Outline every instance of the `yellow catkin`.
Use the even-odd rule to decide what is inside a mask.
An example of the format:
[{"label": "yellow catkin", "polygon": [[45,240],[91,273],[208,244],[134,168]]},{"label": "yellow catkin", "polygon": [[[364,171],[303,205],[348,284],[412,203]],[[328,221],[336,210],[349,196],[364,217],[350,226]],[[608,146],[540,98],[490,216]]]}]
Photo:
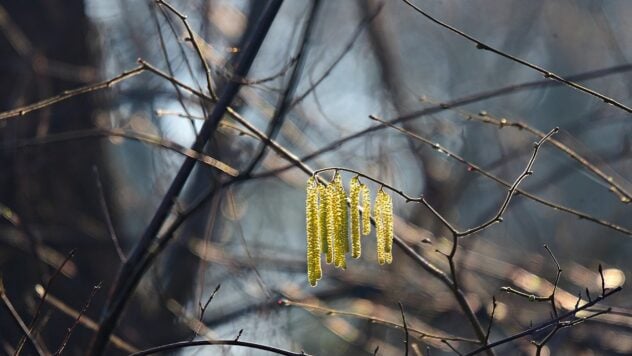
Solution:
[{"label": "yellow catkin", "polygon": [[351,219],[350,217],[352,248],[352,258],[359,258],[361,254],[361,250],[360,233],[361,233],[359,205],[360,193],[361,186],[358,177],[353,177],[350,182],[350,211]]},{"label": "yellow catkin", "polygon": [[381,189],[377,192],[374,208],[374,213],[376,224],[376,235],[377,255],[378,263],[381,265],[385,263],[386,261],[385,245],[386,239],[385,216],[384,211],[386,203],[385,197],[388,195]]},{"label": "yellow catkin", "polygon": [[392,250],[394,235],[393,212],[393,205],[391,197],[386,193],[385,206],[383,212],[384,216],[385,234],[385,242],[386,262],[390,264],[392,261]]},{"label": "yellow catkin", "polygon": [[342,237],[341,243],[345,254],[350,253],[349,234],[349,212],[347,202],[347,196],[344,188],[339,190],[340,197],[339,202],[340,200],[340,208],[342,212],[341,229],[341,239]]},{"label": "yellow catkin", "polygon": [[370,222],[371,206],[370,193],[369,188],[364,184],[360,185],[362,200],[362,235],[369,235],[371,230],[371,220]]},{"label": "yellow catkin", "polygon": [[330,264],[334,262],[335,253],[336,247],[335,243],[336,229],[336,195],[334,191],[334,186],[331,182],[326,188],[325,200],[326,198],[326,213],[327,235],[326,239],[327,243],[326,260],[327,263]]},{"label": "yellow catkin", "polygon": [[327,238],[328,234],[328,220],[329,200],[327,197],[328,191],[326,186],[322,184],[318,184],[319,202],[319,232],[321,243],[321,249],[324,254],[328,255],[328,242]]},{"label": "yellow catkin", "polygon": [[310,285],[315,286],[320,277],[318,272],[320,265],[319,226],[318,221],[319,217],[318,210],[318,187],[313,176],[308,179],[306,190],[306,231],[307,235],[306,239],[307,245],[307,275]]},{"label": "yellow catkin", "polygon": [[334,266],[345,269],[346,267],[346,260],[345,253],[348,248],[348,231],[346,219],[347,212],[346,199],[346,194],[342,182],[342,178],[338,172],[336,172],[333,181],[331,185],[333,190],[335,211],[335,237]]}]

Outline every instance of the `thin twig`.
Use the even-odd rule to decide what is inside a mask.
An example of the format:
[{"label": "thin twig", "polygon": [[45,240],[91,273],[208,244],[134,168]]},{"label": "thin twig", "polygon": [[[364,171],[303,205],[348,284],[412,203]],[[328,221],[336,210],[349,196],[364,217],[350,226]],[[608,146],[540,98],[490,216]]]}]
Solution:
[{"label": "thin twig", "polygon": [[227,164],[207,154],[202,153],[202,150],[198,150],[182,146],[170,140],[141,132],[128,130],[119,128],[97,128],[91,129],[72,131],[30,139],[26,139],[4,144],[0,144],[0,149],[19,148],[45,144],[50,144],[78,140],[83,140],[98,137],[118,137],[141,142],[157,146],[174,152],[184,156],[189,160],[193,160],[214,168],[230,176],[237,176],[239,171]]},{"label": "thin twig", "polygon": [[[414,111],[410,113],[399,116],[388,121],[392,125],[406,122],[423,117],[466,105],[532,88],[557,84],[557,82],[551,82],[533,81],[504,87],[483,92],[479,92],[430,107]],[[373,132],[385,129],[387,125],[378,125],[369,127],[330,143],[316,151],[302,157],[301,160],[306,162],[338,148],[348,142]],[[618,68],[611,71],[607,69],[579,74],[572,77],[581,80],[596,78],[600,76],[618,72],[632,70],[632,64],[628,67]],[[281,173],[294,167],[292,164],[257,174],[256,177],[264,177],[273,176]]]},{"label": "thin twig", "polygon": [[218,284],[214,290],[209,296],[209,297],[203,306],[202,307],[201,302],[199,306],[200,308],[200,315],[199,320],[203,322],[204,316],[204,315],[211,301],[212,301],[216,294],[219,290],[222,284]]},{"label": "thin twig", "polygon": [[408,356],[409,352],[409,336],[408,327],[406,322],[405,315],[402,303],[398,302],[399,307],[400,309],[405,336],[404,344],[405,348],[405,356]]},{"label": "thin twig", "polygon": [[67,331],[63,340],[57,351],[54,354],[54,356],[58,356],[62,353],[68,342],[74,330],[79,323],[79,321],[85,313],[89,307],[96,293],[101,287],[101,283],[100,283],[93,287],[90,295],[87,300],[83,307],[76,317],[71,327]]},{"label": "thin twig", "polygon": [[[397,329],[402,329],[404,325],[367,315],[357,313],[334,309],[317,305],[285,299],[280,299],[279,304],[287,306],[294,306],[309,310],[317,311],[329,315],[337,315],[350,317],[368,321],[372,323],[378,324]],[[414,337],[420,340],[425,339],[446,340],[471,343],[479,343],[478,340],[445,335],[436,335],[407,326],[408,332]]]},{"label": "thin twig", "polygon": [[[2,301],[3,306],[7,311],[11,318],[19,328],[26,336],[29,342],[39,356],[43,356],[47,355],[44,345],[40,345],[30,332],[28,328],[16,310],[8,297],[5,290],[3,281],[0,277],[0,298]],[[17,356],[17,349],[16,354]]]},{"label": "thin twig", "polygon": [[[272,148],[284,158],[291,162],[291,166],[299,168],[309,175],[313,175],[314,171],[309,168],[304,162],[275,141],[268,138],[260,131],[239,115],[236,111],[229,109],[228,111],[235,119]],[[454,285],[450,278],[442,271],[433,265],[411,248],[399,237],[395,236],[394,241],[403,251],[425,270],[441,281],[452,290],[454,290]],[[463,293],[456,288],[455,295],[458,303],[469,320],[475,326],[479,326],[475,330],[480,338],[484,340],[485,334],[477,320]],[[186,85],[167,75],[154,68],[148,69],[168,80],[176,82],[186,88]],[[212,190],[210,190],[199,199],[195,206],[197,208],[209,195]],[[190,87],[186,89],[199,97],[205,97],[205,95]],[[506,183],[507,188],[512,184]],[[236,183],[235,179],[231,184]],[[206,100],[211,100],[207,96]]]},{"label": "thin twig", "polygon": [[606,293],[583,305],[557,317],[518,333],[500,340],[481,347],[467,354],[468,356],[477,354],[484,351],[495,347],[532,334],[547,328],[558,323],[558,322],[574,315],[578,312],[587,309],[612,295],[621,291],[621,287],[617,287],[617,288],[610,290]]},{"label": "thin twig", "polygon": [[545,243],[544,247],[547,251],[553,260],[555,264],[557,269],[556,276],[554,284],[553,289],[549,297],[551,304],[552,310],[556,318],[558,314],[557,308],[555,304],[555,294],[557,290],[562,271],[561,267],[555,256],[548,246]]},{"label": "thin twig", "polygon": [[[619,200],[623,203],[630,203],[632,200],[632,193],[628,192],[627,189],[610,175],[606,174],[604,171],[567,145],[552,137],[548,140],[551,145],[578,163],[592,173],[605,184],[609,187],[609,191],[616,195]],[[477,114],[458,108],[449,109],[455,112],[468,121],[473,121],[496,126],[501,129],[506,127],[528,132],[534,136],[540,138],[544,137],[547,134],[524,122],[518,121],[513,121],[506,118],[498,118],[493,116],[488,112],[482,112]],[[437,105],[442,105],[442,103],[434,101],[424,97],[422,101]]]},{"label": "thin twig", "polygon": [[[329,167],[316,170],[313,175],[316,175],[321,172],[330,170],[351,172],[357,175],[375,182],[401,196],[408,202],[416,202],[421,203],[425,206],[457,237],[463,237],[474,234],[498,222],[502,221],[502,216],[506,210],[519,185],[524,179],[532,174],[532,167],[542,144],[560,129],[555,128],[534,144],[533,152],[531,157],[522,173],[511,185],[505,198],[501,204],[499,209],[495,216],[481,224],[463,231],[457,230],[454,226],[425,200],[423,196],[418,198],[413,197],[394,187],[384,182],[352,169],[340,167]],[[439,152],[448,153],[437,144],[433,144]]]},{"label": "thin twig", "polygon": [[[498,89],[487,92],[476,94],[416,112],[388,121],[377,119],[382,125],[374,126],[339,140],[307,156],[301,158],[282,148],[273,140],[267,140],[262,132],[257,133],[258,129],[248,123],[233,109],[229,107],[228,112],[241,124],[245,126],[257,136],[269,145],[285,158],[290,159],[292,163],[284,167],[252,176],[251,178],[261,178],[277,174],[297,166],[307,172],[305,162],[337,147],[348,141],[361,136],[367,133],[388,127],[392,127],[428,144],[441,148],[448,156],[468,166],[471,170],[487,177],[506,187],[512,185],[440,146],[413,133],[395,126],[394,123],[407,121],[419,117],[493,97],[513,92],[519,89],[541,86],[547,82],[535,81]],[[555,210],[562,211],[627,235],[632,236],[632,231],[618,225],[576,210],[546,200],[537,196],[518,189],[517,193]],[[143,60],[139,60],[143,68],[138,69],[149,71],[174,83],[193,94],[206,100],[212,100],[203,93],[164,73]],[[618,67],[580,74],[572,77],[580,79],[588,79],[628,69],[625,65],[622,69]]]},{"label": "thin twig", "polygon": [[130,356],[139,356],[150,355],[158,353],[172,351],[190,347],[213,345],[231,345],[267,351],[281,355],[294,356],[307,356],[309,355],[303,352],[298,353],[270,346],[257,343],[234,340],[204,340],[200,341],[186,341],[173,343],[159,346],[148,349],[131,354]]},{"label": "thin twig", "polygon": [[80,95],[112,87],[114,85],[122,81],[135,76],[141,73],[145,70],[141,65],[137,67],[127,71],[126,71],[108,80],[94,84],[82,87],[76,89],[63,91],[61,94],[48,98],[35,103],[4,112],[0,114],[0,121],[3,120],[16,117],[23,116],[29,113],[68,99]]},{"label": "thin twig", "polygon": [[487,330],[484,345],[487,345],[489,338],[489,337],[491,333],[491,329],[493,324],[495,312],[497,307],[497,302],[494,295],[493,297],[492,295],[492,311],[490,317],[490,319]]},{"label": "thin twig", "polygon": [[364,30],[377,16],[381,11],[384,5],[379,5],[375,11],[375,12],[366,17],[359,23],[347,44],[333,62],[328,67],[324,72],[312,85],[296,98],[294,100],[290,105],[290,109],[294,107],[300,103],[324,81],[338,64],[352,48],[355,43]]},{"label": "thin twig", "polygon": [[[90,318],[84,314],[79,319],[80,312],[74,309],[52,295],[47,295],[45,302],[51,305],[61,312],[70,317],[77,320],[84,327],[92,331],[98,331],[98,324]],[[114,347],[126,352],[129,353],[137,352],[139,349],[133,346],[116,335],[110,335],[110,341]],[[47,293],[43,286],[36,284],[35,289],[36,294],[43,300],[44,293]]]},{"label": "thin twig", "polygon": [[[175,177],[140,240],[122,267],[113,288],[102,314],[100,327],[94,338],[90,351],[90,355],[101,355],[126,305],[144,273],[151,264],[156,256],[150,250],[167,217],[172,210],[173,204],[180,193],[195,165],[195,160],[187,157]],[[274,19],[282,2],[278,0],[268,2],[260,17],[249,43],[241,54],[240,60],[235,69],[236,74],[243,77],[247,74]],[[223,116],[239,89],[240,85],[229,81],[213,109],[208,120],[204,123],[191,148],[195,151],[201,152],[209,139],[216,130]],[[171,239],[169,235],[166,240],[159,243],[164,246]]]},{"label": "thin twig", "polygon": [[19,355],[27,338],[31,332],[32,333],[35,328],[42,309],[44,303],[48,293],[51,287],[53,282],[61,272],[64,267],[74,256],[76,252],[76,249],[72,249],[68,254],[61,264],[57,267],[55,271],[46,284],[33,317],[29,325],[28,330],[28,334],[25,334],[21,339],[16,349],[15,354]]},{"label": "thin twig", "polygon": [[165,7],[174,14],[181,20],[187,30],[189,37],[185,40],[189,40],[192,44],[202,65],[204,71],[206,76],[207,88],[209,92],[210,97],[214,100],[218,99],[213,88],[212,82],[211,71],[198,43],[196,39],[196,36],[187,20],[187,16],[183,14],[176,9],[170,4],[162,0],[155,0],[157,4]]},{"label": "thin twig", "polygon": [[[418,141],[430,146],[438,152],[442,153],[462,164],[467,167],[468,171],[475,172],[504,186],[510,188],[512,184],[496,176],[477,165],[452,152],[443,146],[408,130],[394,125],[391,121],[385,121],[372,115],[369,117],[377,121],[406,135],[413,138]],[[521,189],[517,189],[515,193],[558,211],[562,211],[580,218],[600,225],[622,233],[632,237],[632,230],[623,227],[565,206],[553,203]]]},{"label": "thin twig", "polygon": [[603,273],[603,269],[601,263],[598,265],[598,269],[600,276],[601,282],[602,296],[604,295],[606,291],[604,274]]},{"label": "thin twig", "polygon": [[[149,11],[151,13],[153,22],[154,22],[159,39],[160,46],[163,57],[164,57],[168,72],[173,76],[175,75],[171,61],[169,57],[161,27],[158,19],[157,12],[159,9],[169,26],[174,33],[174,37],[178,37],[175,34],[175,30],[165,10],[158,6],[155,7],[148,3]],[[181,107],[186,114],[190,115],[187,105],[185,105],[181,89],[175,84],[171,83],[176,93],[177,99]],[[188,117],[188,121],[194,133],[197,135],[197,129],[192,118]],[[182,49],[178,41],[179,48]],[[182,56],[186,59],[186,54]]]},{"label": "thin twig", "polygon": [[[307,59],[312,39],[312,31],[315,26],[321,4],[321,0],[311,0],[306,22],[302,32],[299,48],[296,57],[298,58],[297,62],[292,68],[289,80],[281,97],[279,98],[277,107],[270,121],[266,136],[270,139],[274,139],[281,128],[287,115],[290,111],[292,107],[292,100],[300,79],[305,63]],[[268,145],[262,143],[253,154],[253,158],[241,174],[246,177],[250,176],[251,172],[256,168],[267,152]]]},{"label": "thin twig", "polygon": [[538,154],[541,145],[548,140],[551,136],[560,130],[556,127],[534,144],[533,153],[527,165],[521,175],[514,181],[509,190],[496,215],[483,224],[458,233],[457,236],[462,237],[468,236],[480,231],[498,222],[502,222],[502,216],[506,210],[512,198],[516,192],[519,184],[528,176],[532,175],[532,167]]},{"label": "thin twig", "polygon": [[416,11],[433,22],[472,42],[476,45],[476,48],[489,51],[541,73],[545,78],[557,81],[580,91],[601,99],[604,103],[612,105],[629,113],[632,113],[632,108],[629,107],[613,99],[573,81],[564,78],[557,74],[540,67],[527,61],[499,50],[488,45],[468,34],[435,18],[414,4],[409,0],[402,0]]},{"label": "thin twig", "polygon": [[99,199],[100,204],[105,220],[108,231],[113,244],[121,262],[125,262],[126,257],[120,245],[111,217],[105,195],[101,179],[97,165],[93,165],[93,171],[95,178]]},{"label": "thin twig", "polygon": [[457,350],[448,340],[442,340],[442,342],[446,345],[455,353],[460,356],[463,354]]}]

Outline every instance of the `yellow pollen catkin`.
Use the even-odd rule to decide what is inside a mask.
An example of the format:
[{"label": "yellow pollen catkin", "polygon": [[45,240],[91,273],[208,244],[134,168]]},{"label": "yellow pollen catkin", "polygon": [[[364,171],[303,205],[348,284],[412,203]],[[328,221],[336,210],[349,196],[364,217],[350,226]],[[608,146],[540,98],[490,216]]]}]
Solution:
[{"label": "yellow pollen catkin", "polygon": [[333,263],[334,261],[336,247],[335,243],[336,229],[336,208],[337,204],[336,199],[336,195],[334,191],[334,186],[331,182],[326,188],[325,200],[326,198],[326,211],[327,237],[326,239],[327,243],[326,262],[329,264]]},{"label": "yellow pollen catkin", "polygon": [[[327,196],[328,192],[327,187],[322,184],[318,184],[319,203],[318,207],[319,211],[319,232],[321,243],[321,247],[322,253],[327,255],[329,247],[328,239],[328,220],[329,200]],[[332,263],[329,260],[328,263]]]},{"label": "yellow pollen catkin", "polygon": [[310,285],[315,286],[322,273],[320,270],[320,248],[318,202],[318,187],[313,176],[308,179],[306,190],[306,215],[307,269],[307,275]]},{"label": "yellow pollen catkin", "polygon": [[353,177],[350,182],[350,191],[351,229],[352,251],[352,258],[359,258],[361,254],[361,250],[360,233],[361,233],[359,205],[360,193],[361,186],[358,177]]},{"label": "yellow pollen catkin", "polygon": [[377,256],[378,262],[381,266],[386,262],[386,258],[385,247],[386,239],[385,216],[384,211],[386,203],[386,198],[387,194],[381,189],[377,192],[374,208],[374,213],[376,224],[376,234]]},{"label": "yellow pollen catkin", "polygon": [[386,262],[390,264],[392,261],[392,248],[394,236],[393,213],[393,206],[391,197],[387,194],[386,194],[384,210],[383,211],[384,216],[385,234],[385,242]]},{"label": "yellow pollen catkin", "polygon": [[346,268],[346,260],[345,253],[348,248],[348,237],[347,214],[346,195],[340,174],[336,171],[334,178],[334,180],[331,185],[333,188],[333,194],[335,197],[335,237],[334,266],[344,269]]},{"label": "yellow pollen catkin", "polygon": [[[359,258],[361,254],[361,235],[370,235],[371,227],[371,202],[370,191],[367,185],[361,183],[358,176],[352,178],[349,184],[349,197],[344,187],[340,173],[336,171],[332,180],[328,185],[321,184],[316,176],[312,176],[308,179],[306,189],[306,233],[307,277],[311,286],[316,286],[318,280],[322,279],[321,253],[325,253],[327,264],[333,263],[337,268],[347,269],[346,253],[351,252],[352,258]],[[391,198],[381,186],[376,195],[373,207],[378,263],[382,265],[393,261],[392,247],[394,238],[393,213],[393,203]]]},{"label": "yellow pollen catkin", "polygon": [[371,219],[370,221],[371,207],[370,192],[368,186],[361,184],[360,189],[361,189],[362,203],[362,235],[366,236],[370,234],[371,228]]}]

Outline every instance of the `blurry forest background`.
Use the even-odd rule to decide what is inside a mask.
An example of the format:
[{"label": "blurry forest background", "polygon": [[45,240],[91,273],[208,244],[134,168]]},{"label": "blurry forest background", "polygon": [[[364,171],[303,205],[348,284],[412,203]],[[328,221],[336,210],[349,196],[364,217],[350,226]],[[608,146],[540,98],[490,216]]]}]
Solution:
[{"label": "blurry forest background", "polygon": [[[631,274],[632,115],[597,98],[543,77],[540,73],[488,51],[429,20],[402,1],[284,1],[245,79],[231,74],[268,3],[262,0],[128,1],[72,0],[0,1],[0,273],[4,287],[0,326],[0,353],[13,355],[24,334],[6,307],[8,299],[45,353],[85,354],[90,346],[98,323],[119,270],[140,239],[197,134],[215,104],[146,69],[111,85],[21,114],[10,111],[71,90],[107,80],[139,66],[137,58],[198,91],[211,96],[200,54],[208,64],[212,91],[219,96],[231,80],[244,84],[230,106],[245,120],[314,169],[337,167],[354,169],[389,184],[415,198],[421,195],[456,227],[464,231],[494,217],[508,188],[480,173],[481,169],[511,184],[523,171],[541,134],[559,126],[561,131],[544,144],[520,189],[533,195],[516,194],[499,223],[460,240],[453,261],[460,290],[479,323],[487,330],[495,296],[497,302],[488,342],[497,341],[552,318],[551,306],[499,289],[504,286],[546,298],[553,289],[558,268],[543,245],[547,244],[563,270],[554,296],[559,314],[574,310],[579,292],[583,303],[602,294],[601,263],[605,288],[624,287],[593,309],[612,311],[559,331],[539,349],[529,341],[541,342],[552,329],[542,330],[493,349],[499,354],[631,355],[632,351],[632,301],[624,279]],[[237,338],[293,351],[329,355],[396,354],[440,355],[474,351],[481,343],[453,291],[396,245],[392,265],[376,264],[374,235],[363,238],[363,255],[344,271],[327,266],[317,288],[309,287],[305,271],[305,183],[310,175],[228,114],[204,149],[204,153],[237,171],[198,162],[166,222],[171,223],[195,205],[140,282],[113,332],[106,354],[124,354],[175,341]],[[575,81],[624,104],[632,105],[632,2],[611,0],[507,1],[415,1],[417,6],[493,47]],[[452,234],[426,207],[393,194],[396,234],[421,257],[453,279],[447,257],[453,245]],[[172,352],[186,354],[258,354],[264,351],[234,346],[203,346]],[[368,117],[388,120],[417,112],[392,128]],[[402,315],[398,303],[402,304],[410,339],[405,348]],[[195,41],[172,8],[186,16]],[[36,354],[31,342],[25,342],[21,354]],[[371,127],[378,127],[352,139],[338,141]],[[41,290],[49,293],[39,309]],[[425,338],[414,329],[438,336]],[[460,162],[446,152],[461,156],[467,163]],[[343,172],[345,185],[353,175]],[[82,308],[86,316],[74,322]]]}]

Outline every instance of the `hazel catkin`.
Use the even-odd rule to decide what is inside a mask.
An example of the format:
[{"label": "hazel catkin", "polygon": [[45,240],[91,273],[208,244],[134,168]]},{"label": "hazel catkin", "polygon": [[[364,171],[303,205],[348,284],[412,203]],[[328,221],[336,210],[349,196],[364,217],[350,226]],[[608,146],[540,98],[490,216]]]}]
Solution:
[{"label": "hazel catkin", "polygon": [[350,191],[349,195],[350,199],[350,217],[352,248],[351,254],[353,258],[359,258],[361,254],[361,246],[360,235],[361,231],[359,206],[360,194],[361,186],[357,176],[352,178],[350,182]]},{"label": "hazel catkin", "polygon": [[[312,176],[308,179],[306,189],[306,215],[307,275],[310,285],[316,286],[317,282],[322,276],[321,253],[325,254],[327,264],[333,263],[335,267],[345,269],[347,265],[346,254],[350,252],[353,258],[359,258],[361,254],[361,235],[370,235],[371,227],[371,195],[368,186],[360,182],[359,175],[352,178],[349,184],[349,196],[347,196],[340,173],[336,170],[333,177],[328,185],[320,183],[317,176]],[[375,221],[375,233],[377,241],[377,258],[379,264],[391,263],[393,259],[392,250],[394,236],[393,219],[393,204],[391,198],[381,186],[376,195],[373,207],[373,213]]]},{"label": "hazel catkin", "polygon": [[369,188],[365,184],[361,184],[360,189],[361,189],[362,205],[362,235],[366,236],[370,234],[371,228],[371,207],[370,192]]},{"label": "hazel catkin", "polygon": [[322,276],[322,272],[320,268],[320,246],[319,225],[318,202],[318,187],[314,177],[310,177],[308,180],[306,190],[306,228],[307,236],[306,240],[307,246],[307,274],[310,285],[315,286],[318,279]]},{"label": "hazel catkin", "polygon": [[348,250],[348,235],[347,212],[347,200],[346,195],[340,174],[336,171],[333,182],[329,185],[332,187],[332,193],[334,197],[335,223],[335,237],[334,264],[336,267],[344,269],[346,268],[346,258],[345,254]]}]

